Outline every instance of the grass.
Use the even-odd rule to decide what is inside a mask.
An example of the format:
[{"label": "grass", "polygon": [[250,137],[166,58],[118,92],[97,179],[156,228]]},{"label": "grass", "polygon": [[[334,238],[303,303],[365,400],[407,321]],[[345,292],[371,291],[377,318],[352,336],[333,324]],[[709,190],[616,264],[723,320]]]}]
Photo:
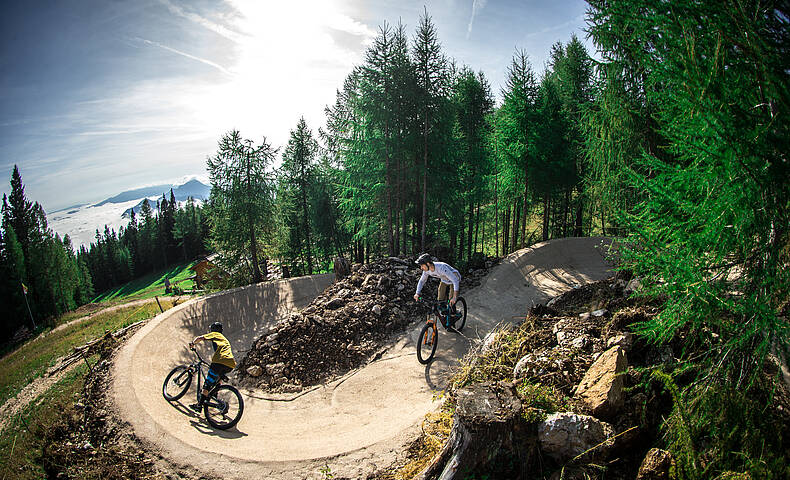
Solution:
[{"label": "grass", "polygon": [[[25,386],[44,373],[58,358],[71,352],[74,347],[80,346],[102,335],[107,331],[113,331],[144,319],[151,318],[160,312],[156,302],[153,302],[105,313],[99,313],[89,321],[81,322],[56,331],[41,335],[0,359],[0,404],[15,396]],[[161,299],[163,309],[173,308],[173,301]]]},{"label": "grass", "polygon": [[[135,300],[151,298],[155,296],[165,296],[165,291],[164,280],[170,278],[171,286],[194,275],[194,272],[189,269],[196,262],[190,262],[173,266],[141,277],[113,289],[103,292],[94,299],[92,303],[104,303],[108,302],[113,304]],[[191,282],[186,281],[178,285],[183,289],[192,286]]]},{"label": "grass", "polygon": [[62,378],[36,402],[29,405],[10,420],[0,439],[0,480],[13,479],[18,480],[39,479],[46,478],[46,473],[42,466],[44,453],[42,433],[48,426],[57,422],[66,411],[73,410],[74,398],[81,392],[87,368],[83,363]]}]

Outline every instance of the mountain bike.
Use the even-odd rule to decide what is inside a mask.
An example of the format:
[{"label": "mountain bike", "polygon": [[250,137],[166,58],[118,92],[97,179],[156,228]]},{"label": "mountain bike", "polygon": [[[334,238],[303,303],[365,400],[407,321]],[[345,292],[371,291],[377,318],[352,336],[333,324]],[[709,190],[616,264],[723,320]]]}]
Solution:
[{"label": "mountain bike", "polygon": [[[209,424],[218,429],[223,430],[229,429],[236,425],[243,414],[244,404],[241,394],[235,387],[220,383],[229,381],[227,375],[221,375],[215,386],[211,389],[203,403],[203,413]],[[166,376],[163,386],[162,392],[165,399],[170,402],[178,400],[186,394],[192,382],[193,376],[197,376],[197,399],[200,400],[201,384],[205,382],[207,372],[210,364],[203,360],[195,348],[191,346],[190,350],[195,354],[196,360],[190,364],[177,366]]]},{"label": "mountain bike", "polygon": [[428,301],[421,298],[419,300],[429,302],[430,310],[426,317],[426,323],[419,335],[417,345],[417,355],[418,361],[422,364],[427,364],[433,359],[438,345],[438,331],[437,322],[440,322],[446,330],[452,329],[457,332],[461,331],[465,325],[467,314],[467,305],[465,299],[459,296],[455,306],[451,306],[449,300],[438,301],[440,300]]}]

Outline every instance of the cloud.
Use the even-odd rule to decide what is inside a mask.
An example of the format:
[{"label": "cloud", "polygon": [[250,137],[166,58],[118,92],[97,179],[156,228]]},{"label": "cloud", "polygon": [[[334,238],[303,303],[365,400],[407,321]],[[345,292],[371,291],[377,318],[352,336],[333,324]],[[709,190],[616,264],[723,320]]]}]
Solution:
[{"label": "cloud", "polygon": [[487,0],[473,0],[472,10],[468,26],[466,38],[469,39],[472,31],[473,25],[474,20],[476,15],[486,6]]},{"label": "cloud", "polygon": [[245,36],[222,25],[197,14],[193,12],[189,12],[184,9],[183,8],[172,3],[168,0],[160,0],[161,3],[167,7],[170,12],[181,17],[189,20],[237,44],[244,41]]},{"label": "cloud", "polygon": [[138,37],[136,39],[147,44],[152,45],[171,52],[185,57],[202,63],[212,67],[233,78],[234,74],[222,66],[212,61],[195,56],[181,51],[160,43],[142,38]]},{"label": "cloud", "polygon": [[584,24],[585,15],[582,14],[564,23],[548,27],[536,32],[532,32],[524,36],[525,39],[530,38],[548,33],[556,30],[560,30],[569,27],[578,27]]}]

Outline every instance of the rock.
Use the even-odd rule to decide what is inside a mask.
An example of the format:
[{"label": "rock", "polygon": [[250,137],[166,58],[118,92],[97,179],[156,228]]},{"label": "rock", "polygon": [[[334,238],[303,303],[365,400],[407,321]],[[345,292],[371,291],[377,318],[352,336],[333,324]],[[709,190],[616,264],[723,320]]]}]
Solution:
[{"label": "rock", "polygon": [[588,312],[583,313],[579,314],[579,319],[584,320],[585,320],[589,319],[591,314]]},{"label": "rock", "polygon": [[636,480],[670,480],[670,470],[674,464],[674,460],[670,452],[656,448],[653,448],[648,452],[643,461],[636,476]]},{"label": "rock", "polygon": [[253,377],[258,377],[262,375],[263,371],[263,369],[258,365],[254,365],[249,367],[246,369],[247,374]]},{"label": "rock", "polygon": [[372,307],[372,311],[377,315],[380,315],[382,311],[382,309],[380,305],[375,305]]},{"label": "rock", "polygon": [[611,348],[615,346],[621,346],[624,350],[628,351],[633,345],[633,335],[627,332],[626,333],[617,335],[610,337],[607,341],[607,348]]},{"label": "rock", "polygon": [[338,292],[337,297],[345,299],[346,298],[351,294],[351,291],[349,289],[343,288],[345,289],[342,289]]},{"label": "rock", "polygon": [[336,309],[341,307],[345,305],[345,301],[339,297],[335,297],[328,302],[326,303],[325,307],[329,309]]},{"label": "rock", "polygon": [[628,295],[640,289],[642,285],[638,277],[633,277],[628,283],[624,289],[624,295]]},{"label": "rock", "polygon": [[591,316],[600,318],[601,317],[608,316],[609,312],[608,310],[604,309],[600,309],[592,312],[591,311]]},{"label": "rock", "polygon": [[615,346],[603,353],[588,370],[576,389],[574,395],[587,405],[595,416],[601,418],[606,418],[614,415],[623,404],[623,377],[619,374],[627,369],[627,361],[625,352],[621,346]]},{"label": "rock", "polygon": [[275,364],[271,364],[266,366],[266,371],[269,376],[276,377],[280,376],[284,373],[285,369],[285,363],[277,363]]},{"label": "rock", "polygon": [[571,342],[571,346],[579,349],[583,349],[589,345],[590,345],[590,339],[586,335],[582,335],[582,336],[576,338],[572,341]]},{"label": "rock", "polygon": [[597,447],[588,453],[586,458],[604,458],[613,446],[614,429],[607,423],[590,416],[575,414],[571,412],[554,413],[538,425],[538,441],[542,451],[548,456],[562,464],[595,447]]}]

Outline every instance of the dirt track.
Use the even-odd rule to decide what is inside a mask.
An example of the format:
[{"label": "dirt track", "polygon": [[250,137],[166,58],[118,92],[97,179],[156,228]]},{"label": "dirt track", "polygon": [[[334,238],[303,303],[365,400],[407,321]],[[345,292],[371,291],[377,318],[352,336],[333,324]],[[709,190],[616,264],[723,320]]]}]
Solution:
[{"label": "dirt track", "polygon": [[255,285],[193,300],[168,311],[146,324],[120,352],[114,367],[113,397],[120,415],[131,424],[137,436],[174,463],[192,466],[210,476],[222,478],[324,478],[319,470],[327,464],[334,476],[360,477],[390,463],[416,434],[423,415],[438,405],[433,402],[434,393],[445,385],[449,368],[466,352],[471,342],[481,339],[497,324],[525,314],[531,304],[541,302],[577,285],[605,277],[609,268],[599,244],[609,242],[601,238],[559,239],[513,253],[495,268],[479,287],[463,293],[471,312],[462,336],[442,330],[436,358],[426,369],[417,363],[413,344],[422,322],[415,322],[406,335],[390,348],[383,358],[343,378],[298,396],[267,397],[255,392],[245,392],[245,413],[237,429],[221,433],[208,427],[204,419],[185,407],[194,401],[194,388],[174,406],[165,401],[160,393],[163,379],[172,366],[190,360],[184,345],[214,321],[221,320],[238,359],[266,327],[286,313],[309,303],[331,280],[331,276],[316,276]]}]

